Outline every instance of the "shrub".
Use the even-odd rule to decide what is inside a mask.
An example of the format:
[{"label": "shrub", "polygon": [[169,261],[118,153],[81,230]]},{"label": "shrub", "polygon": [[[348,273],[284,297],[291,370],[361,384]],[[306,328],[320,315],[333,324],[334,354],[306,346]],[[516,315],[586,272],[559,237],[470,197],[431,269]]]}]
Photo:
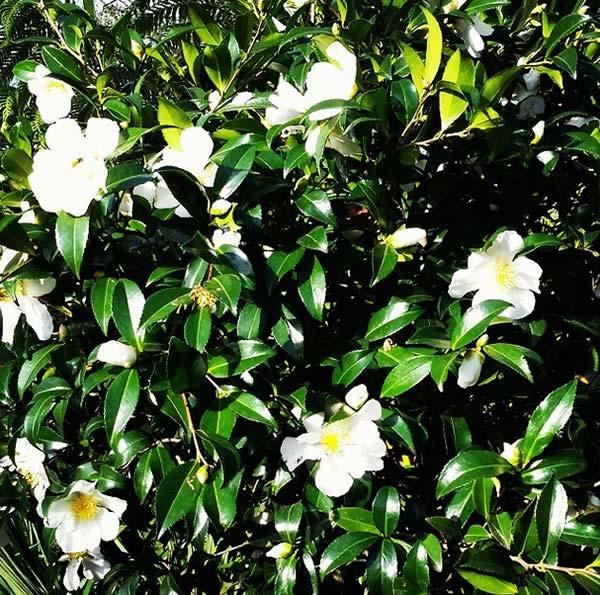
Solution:
[{"label": "shrub", "polygon": [[2,0],[1,301],[0,395],[2,439],[0,585],[8,594],[60,593],[81,588],[84,593],[355,593],[600,593],[598,468],[598,208],[600,31],[592,2],[355,0],[234,0],[210,4],[134,3],[94,15],[94,4],[31,3]]}]

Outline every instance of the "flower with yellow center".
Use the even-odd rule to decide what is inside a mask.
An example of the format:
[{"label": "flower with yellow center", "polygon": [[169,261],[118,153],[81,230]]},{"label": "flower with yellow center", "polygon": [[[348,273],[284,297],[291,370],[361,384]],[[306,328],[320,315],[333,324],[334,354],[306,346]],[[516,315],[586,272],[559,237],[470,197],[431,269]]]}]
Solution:
[{"label": "flower with yellow center", "polygon": [[119,530],[119,520],[126,508],[127,504],[124,500],[106,495],[97,490],[94,483],[80,480],[73,483],[65,497],[56,500],[49,506],[47,516],[47,526],[56,529],[56,539],[58,544],[65,553],[92,551],[99,547],[101,541],[111,541],[115,539]]},{"label": "flower with yellow center", "polygon": [[74,94],[73,89],[69,84],[50,76],[50,72],[44,65],[38,65],[28,81],[28,89],[36,98],[36,103],[43,121],[47,123],[52,123],[67,116],[71,108],[71,101]]},{"label": "flower with yellow center", "polygon": [[504,231],[498,235],[491,246],[484,252],[473,253],[469,256],[467,268],[454,272],[448,292],[453,298],[460,298],[472,291],[476,291],[472,303],[474,307],[484,301],[495,299],[503,300],[513,305],[502,314],[503,316],[514,319],[520,319],[530,314],[535,306],[535,293],[539,293],[540,278],[542,273],[541,267],[529,258],[517,255],[524,247],[523,238],[514,231]]},{"label": "flower with yellow center", "polygon": [[281,447],[282,457],[291,472],[306,460],[320,461],[315,477],[315,483],[318,489],[326,495],[335,497],[343,495],[349,491],[355,479],[362,477],[367,471],[377,471],[383,469],[383,460],[386,450],[385,444],[380,437],[378,428],[375,422],[381,415],[381,406],[377,401],[369,400],[356,412],[345,418],[325,424],[323,414],[314,414],[303,421],[307,431],[299,436],[285,438]]},{"label": "flower with yellow center", "polygon": [[65,589],[69,592],[78,590],[80,584],[79,569],[83,566],[83,576],[89,580],[101,580],[107,574],[111,567],[110,563],[104,558],[99,547],[89,551],[74,552],[63,555],[59,560],[63,562],[67,562],[63,582]]}]

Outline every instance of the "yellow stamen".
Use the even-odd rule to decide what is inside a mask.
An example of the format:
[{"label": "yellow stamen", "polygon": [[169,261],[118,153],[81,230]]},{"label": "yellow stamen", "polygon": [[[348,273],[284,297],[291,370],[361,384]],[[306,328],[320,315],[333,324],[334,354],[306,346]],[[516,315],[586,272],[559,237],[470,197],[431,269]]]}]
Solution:
[{"label": "yellow stamen", "polygon": [[7,302],[11,301],[10,295],[9,294],[7,290],[3,288],[0,288],[0,302]]},{"label": "yellow stamen", "polygon": [[78,492],[72,496],[70,502],[71,511],[76,519],[79,521],[86,521],[95,518],[98,512],[99,504],[98,500],[96,496],[80,492]]},{"label": "yellow stamen", "polygon": [[336,453],[341,450],[347,437],[348,433],[344,428],[334,423],[326,426],[321,435],[320,440],[321,445],[330,453]]},{"label": "yellow stamen", "polygon": [[199,285],[192,289],[190,293],[190,297],[199,309],[207,307],[210,311],[215,311],[217,306],[217,299],[215,295],[205,288]]},{"label": "yellow stamen", "polygon": [[513,273],[511,267],[511,263],[506,261],[501,261],[495,264],[495,275],[496,281],[500,286],[507,287],[512,287],[513,283]]}]

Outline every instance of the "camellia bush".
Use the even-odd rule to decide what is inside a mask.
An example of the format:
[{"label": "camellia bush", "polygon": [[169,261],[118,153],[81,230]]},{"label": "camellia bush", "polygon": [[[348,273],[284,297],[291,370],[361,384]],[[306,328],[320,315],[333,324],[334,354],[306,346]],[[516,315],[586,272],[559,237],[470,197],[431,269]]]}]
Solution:
[{"label": "camellia bush", "polygon": [[600,226],[600,7],[590,0],[223,0],[200,3],[134,1],[117,5],[3,0],[0,4],[0,246],[0,592],[12,595],[40,595],[70,592],[118,594],[320,593],[562,595],[600,592],[599,242]]}]

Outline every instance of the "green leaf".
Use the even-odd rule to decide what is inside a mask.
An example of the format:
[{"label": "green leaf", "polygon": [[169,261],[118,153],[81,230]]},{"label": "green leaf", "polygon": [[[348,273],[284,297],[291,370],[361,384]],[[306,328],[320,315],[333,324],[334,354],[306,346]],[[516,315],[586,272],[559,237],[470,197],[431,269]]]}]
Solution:
[{"label": "green leaf", "polygon": [[145,303],[140,321],[140,329],[146,329],[154,324],[166,320],[171,313],[181,306],[191,304],[189,288],[178,287],[160,290],[149,297]]},{"label": "green leaf", "polygon": [[45,64],[51,73],[63,76],[73,81],[81,83],[85,82],[85,78],[81,69],[75,60],[67,53],[55,47],[45,45],[42,49],[42,57]]},{"label": "green leaf", "polygon": [[267,289],[269,293],[286,274],[294,269],[300,262],[305,252],[304,248],[299,248],[290,252],[286,252],[276,251],[271,254],[267,260],[266,265],[266,277]]},{"label": "green leaf", "polygon": [[487,593],[495,595],[512,595],[518,592],[517,586],[513,583],[495,576],[482,574],[474,571],[460,568],[458,572],[462,577],[477,589],[484,593]]},{"label": "green leaf", "polygon": [[320,571],[323,578],[338,568],[352,562],[358,556],[372,545],[379,540],[378,536],[370,533],[358,532],[353,533],[348,533],[339,537],[329,544],[323,553],[320,562]]},{"label": "green leaf", "polygon": [[18,222],[20,215],[8,215],[0,218],[0,245],[19,252],[23,252],[29,254],[34,254],[35,250],[25,230]]},{"label": "green leaf", "polygon": [[201,308],[199,311],[195,312],[188,317],[184,327],[184,336],[188,345],[200,352],[204,351],[210,337],[212,325],[211,314],[209,308]]},{"label": "green leaf", "polygon": [[472,14],[477,14],[483,11],[501,7],[510,4],[512,0],[472,0],[465,9],[467,13]]},{"label": "green leaf", "polygon": [[17,387],[19,396],[22,398],[26,389],[32,384],[40,371],[50,362],[51,354],[63,345],[57,344],[52,344],[44,347],[33,354],[30,360],[25,361],[22,365],[19,371],[17,381]]},{"label": "green leaf", "polygon": [[290,172],[297,168],[301,169],[305,167],[310,160],[311,156],[307,153],[303,144],[298,144],[291,149],[287,154],[285,160],[283,176],[285,179],[289,174]]},{"label": "green leaf", "polygon": [[206,9],[198,5],[191,5],[188,9],[189,18],[195,33],[201,41],[210,46],[218,45],[223,40],[223,32],[216,22],[211,18]]},{"label": "green leaf", "polygon": [[[468,107],[468,103],[459,92],[451,89],[441,88],[439,95],[439,105],[441,121],[441,130],[444,131],[462,115]],[[458,86],[461,76],[461,68],[467,68],[470,63],[463,60],[460,50],[457,49],[448,60],[441,80]]]},{"label": "green leaf", "polygon": [[418,586],[420,590],[427,591],[429,584],[429,576],[428,557],[427,552],[423,544],[418,540],[408,553],[406,559],[403,569],[404,576],[412,583]]},{"label": "green leaf", "polygon": [[577,74],[578,54],[576,48],[571,46],[567,48],[552,58],[553,62],[569,74],[572,78],[576,78]]},{"label": "green leaf", "polygon": [[369,322],[365,338],[369,341],[379,340],[387,337],[397,332],[416,320],[424,311],[420,308],[416,308],[401,300],[394,298],[389,305],[373,314]]},{"label": "green leaf", "polygon": [[326,294],[326,281],[325,274],[320,262],[315,255],[304,262],[298,274],[298,282],[297,291],[306,308],[312,317],[319,321],[322,320]]},{"label": "green leaf", "polygon": [[533,377],[528,364],[527,358],[534,360],[539,364],[543,363],[539,355],[530,349],[516,345],[505,343],[496,343],[484,346],[484,352],[493,359],[510,368],[524,377],[531,382],[533,382]]},{"label": "green leaf", "polygon": [[93,286],[91,294],[91,303],[93,312],[97,322],[105,335],[107,335],[109,323],[112,316],[112,309],[113,295],[117,280],[110,278],[100,278]]},{"label": "green leaf", "polygon": [[238,318],[237,329],[238,336],[243,339],[257,339],[260,333],[262,318],[262,310],[255,304],[248,302],[243,307]]},{"label": "green leaf", "polygon": [[156,171],[163,179],[171,192],[177,200],[190,214],[194,219],[200,223],[200,229],[205,229],[208,225],[209,214],[208,213],[208,200],[205,191],[196,178],[188,172],[175,167],[165,166],[157,169]]},{"label": "green leaf", "polygon": [[240,454],[233,444],[228,440],[218,435],[200,430],[199,434],[204,442],[209,443],[217,454],[223,471],[223,483],[226,484],[232,479],[239,470],[241,466],[241,459]]},{"label": "green leaf", "polygon": [[416,51],[409,46],[403,43],[399,43],[402,50],[402,55],[409,68],[412,80],[420,98],[423,95],[424,89],[424,80],[425,65]]},{"label": "green leaf", "polygon": [[600,592],[600,574],[592,570],[582,570],[574,573],[571,576],[592,595],[598,595]]},{"label": "green leaf", "polygon": [[327,253],[329,249],[327,237],[325,228],[319,225],[296,241],[301,246],[305,248]]},{"label": "green leaf", "polygon": [[[11,178],[20,182],[25,182],[33,170],[33,162],[30,156],[22,149],[14,147],[7,150],[2,156],[2,166],[6,172]],[[16,221],[20,217],[13,215],[11,220]]]},{"label": "green leaf", "polygon": [[196,481],[196,473],[198,469],[198,463],[194,461],[189,461],[174,468],[163,478],[158,487],[155,499],[155,512],[159,537],[176,522],[185,516],[193,506],[197,496]]},{"label": "green leaf", "polygon": [[252,145],[241,145],[229,151],[219,165],[216,176],[214,186],[221,198],[228,198],[233,194],[243,182],[250,172],[256,155],[256,148]]},{"label": "green leaf", "polygon": [[194,390],[201,386],[205,378],[207,367],[205,361],[196,350],[189,347],[180,340],[175,337],[170,337],[167,361],[167,375],[170,387],[177,394]]},{"label": "green leaf", "polygon": [[562,18],[553,28],[548,38],[543,45],[545,48],[545,56],[548,58],[561,40],[575,32],[579,28],[589,19],[582,14],[569,14]]},{"label": "green leaf", "polygon": [[430,534],[421,541],[426,550],[433,567],[436,572],[441,572],[443,567],[443,556],[441,544],[437,537],[432,534]]},{"label": "green leaf", "polygon": [[217,378],[225,378],[232,375],[238,375],[255,368],[275,355],[275,350],[260,341],[252,340],[242,340],[233,345],[233,352],[217,354],[209,356],[208,365],[208,373]]},{"label": "green leaf", "polygon": [[370,350],[357,350],[348,353],[343,356],[339,365],[334,370],[331,381],[335,384],[340,384],[344,386],[349,386],[368,366],[374,358],[375,352]]},{"label": "green leaf", "polygon": [[406,359],[392,370],[385,379],[381,392],[381,397],[395,397],[404,393],[422,381],[430,372],[432,357],[423,355],[409,355]]},{"label": "green leaf", "polygon": [[581,473],[587,468],[587,462],[581,453],[573,449],[559,451],[539,460],[535,461],[525,470],[521,474],[521,478],[524,483],[532,485],[547,483],[553,476],[560,479]]},{"label": "green leaf", "polygon": [[289,543],[293,543],[296,539],[302,518],[304,507],[300,501],[290,505],[277,505],[274,517],[275,529],[283,540]]},{"label": "green leaf", "polygon": [[401,510],[398,492],[396,488],[388,486],[383,486],[377,493],[373,502],[373,516],[376,527],[385,535],[389,536],[395,531],[398,524]]},{"label": "green leaf", "polygon": [[55,231],[57,246],[67,265],[75,274],[79,279],[81,265],[89,234],[89,217],[73,217],[63,211],[58,214]]},{"label": "green leaf", "polygon": [[238,415],[243,418],[263,424],[273,428],[277,428],[278,424],[265,404],[255,396],[247,392],[240,392],[236,396],[229,407]]},{"label": "green leaf", "polygon": [[431,84],[434,80],[440,67],[443,42],[441,29],[435,17],[426,9],[422,7],[421,8],[427,20],[428,28],[426,54],[424,69],[423,74],[423,79],[425,86]]},{"label": "green leaf", "polygon": [[217,297],[233,314],[237,314],[237,305],[241,292],[241,281],[235,274],[223,274],[211,278],[205,285],[206,289],[214,293]]},{"label": "green leaf", "polygon": [[577,387],[576,381],[572,381],[554,391],[536,408],[531,417],[524,437],[520,447],[523,467],[527,465],[530,460],[541,453],[568,421],[571,415]]},{"label": "green leaf", "polygon": [[512,305],[502,300],[488,300],[470,308],[466,311],[461,320],[454,330],[451,338],[453,351],[459,349],[467,345],[481,336],[492,321]]},{"label": "green leaf", "polygon": [[216,475],[214,480],[203,487],[202,496],[203,505],[212,521],[217,525],[226,529],[230,527],[235,519],[236,511],[236,493],[231,485],[226,487],[222,487],[222,482],[217,479]]},{"label": "green leaf", "polygon": [[170,147],[177,149],[180,147],[180,138],[182,130],[192,126],[192,122],[187,113],[180,108],[173,102],[163,97],[158,97],[158,108],[157,115],[159,124],[162,126],[161,131],[165,140]]},{"label": "green leaf", "polygon": [[552,560],[555,556],[558,543],[564,530],[568,508],[568,498],[565,489],[555,477],[544,488],[538,498],[535,510],[535,519],[540,546],[544,559],[550,558]]},{"label": "green leaf", "polygon": [[335,510],[332,517],[335,524],[341,527],[348,532],[360,532],[373,533],[379,535],[380,532],[374,523],[373,514],[371,511],[357,507],[342,507]]},{"label": "green leaf", "polygon": [[437,483],[436,494],[437,498],[440,498],[476,479],[486,477],[495,477],[509,471],[512,467],[508,461],[494,452],[476,449],[462,451],[446,464],[440,475]]},{"label": "green leaf", "polygon": [[212,47],[208,46],[205,47],[203,53],[204,58],[203,62],[207,75],[219,91],[222,93],[225,89],[231,76],[232,64],[230,53],[227,45],[224,40],[220,45]]},{"label": "green leaf", "polygon": [[394,270],[398,261],[398,255],[395,249],[387,243],[380,243],[372,250],[371,257],[372,269],[371,286],[375,285],[390,275]]},{"label": "green leaf", "polygon": [[491,478],[487,477],[477,478],[473,483],[472,493],[475,509],[480,513],[482,517],[488,520],[491,511],[493,499],[495,494],[495,485]]},{"label": "green leaf", "polygon": [[575,520],[571,520],[566,523],[560,539],[563,542],[573,545],[592,548],[596,549],[600,547],[600,527],[596,525],[580,522]]},{"label": "green leaf", "polygon": [[[494,537],[505,549],[510,550],[512,538],[512,518],[508,512],[501,512],[501,513],[489,515],[488,522],[489,529]],[[491,481],[488,478],[487,481]]]},{"label": "green leaf", "polygon": [[380,595],[393,595],[394,591],[394,583],[398,575],[398,564],[396,550],[392,541],[385,539],[381,543],[379,549],[367,567],[367,584],[369,589],[368,593],[376,593]]},{"label": "green leaf", "polygon": [[441,355],[435,356],[432,360],[430,373],[440,392],[443,392],[443,388],[448,376],[450,369],[453,367],[456,360],[460,354],[460,352],[456,352],[446,355]]},{"label": "green leaf", "polygon": [[331,204],[326,192],[319,190],[312,190],[304,193],[296,200],[296,204],[299,210],[307,216],[336,228],[337,222],[332,210]]},{"label": "green leaf", "polygon": [[139,325],[145,301],[142,292],[136,284],[128,279],[121,279],[115,286],[113,293],[112,308],[112,317],[118,330],[126,341],[131,345],[137,346],[138,350],[142,352],[143,340],[143,333],[139,332]]},{"label": "green leaf", "polygon": [[136,408],[139,399],[140,385],[139,377],[137,371],[132,369],[128,369],[120,373],[112,382],[107,392],[104,404],[104,421],[109,444],[112,445],[115,439],[124,429],[127,423],[132,416]]},{"label": "green leaf", "polygon": [[123,190],[132,188],[138,185],[153,180],[152,176],[148,174],[140,163],[123,163],[113,166],[109,169],[106,181],[106,191],[112,193],[116,193]]}]

